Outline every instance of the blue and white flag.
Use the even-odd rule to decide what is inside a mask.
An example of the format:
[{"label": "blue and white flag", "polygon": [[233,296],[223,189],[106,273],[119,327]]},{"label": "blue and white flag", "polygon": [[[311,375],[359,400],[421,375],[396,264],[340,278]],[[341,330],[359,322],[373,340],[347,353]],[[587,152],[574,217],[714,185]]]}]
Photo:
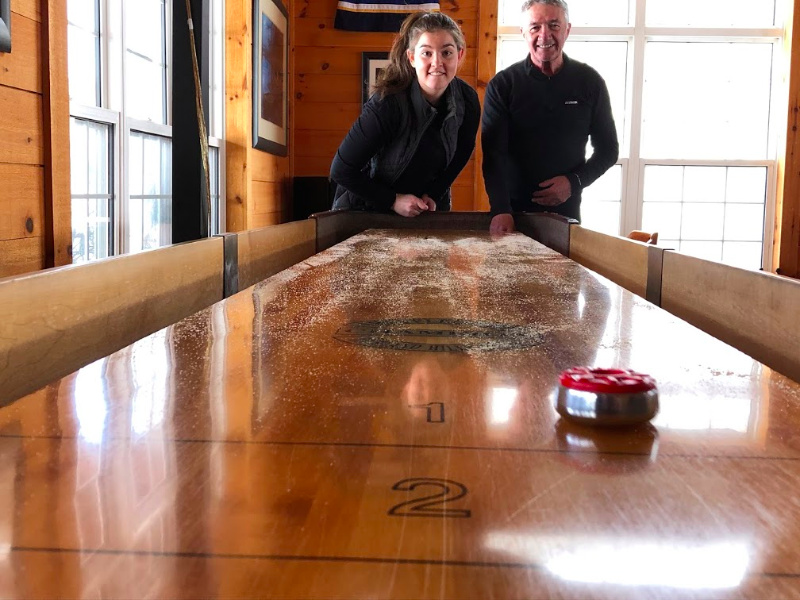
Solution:
[{"label": "blue and white flag", "polygon": [[372,1],[338,1],[334,27],[338,29],[353,31],[367,31],[398,32],[402,22],[410,13],[420,11],[440,11],[440,3],[426,0],[396,0],[392,2],[378,2]]}]

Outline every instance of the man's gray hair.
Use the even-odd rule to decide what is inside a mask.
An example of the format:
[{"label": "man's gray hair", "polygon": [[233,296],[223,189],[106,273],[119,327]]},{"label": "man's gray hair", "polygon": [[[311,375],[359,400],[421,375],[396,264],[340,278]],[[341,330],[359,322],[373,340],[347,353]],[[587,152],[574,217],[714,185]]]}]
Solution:
[{"label": "man's gray hair", "polygon": [[521,7],[521,12],[527,11],[532,6],[536,4],[544,4],[554,6],[561,8],[564,12],[566,21],[569,22],[569,12],[567,2],[564,0],[523,0]]}]

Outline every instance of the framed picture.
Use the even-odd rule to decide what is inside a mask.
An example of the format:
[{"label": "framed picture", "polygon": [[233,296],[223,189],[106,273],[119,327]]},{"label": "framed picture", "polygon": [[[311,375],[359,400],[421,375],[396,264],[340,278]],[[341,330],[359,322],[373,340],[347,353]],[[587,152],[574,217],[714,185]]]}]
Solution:
[{"label": "framed picture", "polygon": [[253,0],[253,147],[281,156],[287,156],[288,124],[288,14],[282,0]]},{"label": "framed picture", "polygon": [[374,90],[377,78],[389,63],[389,52],[362,52],[362,105],[367,102]]},{"label": "framed picture", "polygon": [[10,0],[0,0],[0,52],[10,52],[11,50],[10,15]]}]

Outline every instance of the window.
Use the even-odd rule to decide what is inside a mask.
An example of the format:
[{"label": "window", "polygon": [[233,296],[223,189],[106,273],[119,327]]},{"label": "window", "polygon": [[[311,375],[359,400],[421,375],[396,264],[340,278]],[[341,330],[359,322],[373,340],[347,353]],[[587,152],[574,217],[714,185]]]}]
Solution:
[{"label": "window", "polygon": [[[73,261],[81,262],[123,253],[151,249],[171,243],[172,212],[171,63],[172,0],[68,0],[68,45],[71,127]],[[211,189],[212,212],[217,220],[212,226],[213,234],[222,230],[225,208],[219,206],[222,181],[220,161],[224,161],[224,150],[219,147],[223,136],[224,1],[210,0],[210,41],[211,53],[210,106],[205,108],[209,118],[211,182],[218,187]]]},{"label": "window", "polygon": [[[602,74],[608,86],[620,142],[619,163],[585,191],[582,212],[585,226],[608,233],[623,234],[634,229],[659,232],[660,245],[738,266],[757,269],[769,261],[779,142],[785,127],[780,118],[786,113],[786,91],[783,84],[787,66],[783,53],[784,21],[791,5],[785,0],[763,0],[758,3],[730,0],[569,0],[571,33],[564,52],[572,58],[588,63]],[[527,49],[519,30],[519,0],[500,0],[498,70],[526,57]]]}]

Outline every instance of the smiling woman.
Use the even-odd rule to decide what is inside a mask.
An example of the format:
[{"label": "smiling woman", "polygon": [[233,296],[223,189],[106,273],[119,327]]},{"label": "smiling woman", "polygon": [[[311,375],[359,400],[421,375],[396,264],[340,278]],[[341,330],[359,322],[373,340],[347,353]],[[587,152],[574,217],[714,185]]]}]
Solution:
[{"label": "smiling woman", "polygon": [[[480,113],[480,107],[476,91],[455,76],[465,52],[466,44],[459,26],[449,17],[438,12],[417,12],[406,18],[395,40],[380,77],[376,78],[375,92],[363,108],[361,115],[341,144],[331,166],[331,178],[338,185],[334,200],[333,208],[393,212],[406,217],[413,217],[427,211],[449,210],[451,205],[450,187],[469,159],[474,147]],[[370,68],[364,80],[369,81],[378,67],[369,62]]]}]

